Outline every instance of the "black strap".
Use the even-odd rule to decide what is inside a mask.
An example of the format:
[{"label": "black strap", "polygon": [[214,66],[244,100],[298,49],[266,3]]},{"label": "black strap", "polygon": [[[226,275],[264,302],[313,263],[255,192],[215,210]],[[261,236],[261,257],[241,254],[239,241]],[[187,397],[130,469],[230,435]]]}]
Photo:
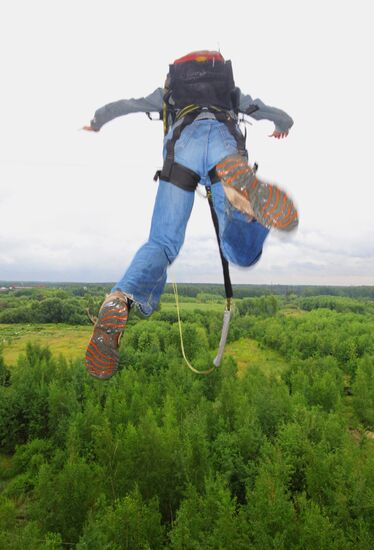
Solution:
[{"label": "black strap", "polygon": [[192,170],[178,163],[174,162],[171,168],[170,173],[167,179],[166,178],[161,170],[157,170],[154,176],[154,181],[157,181],[158,179],[162,179],[169,182],[186,191],[194,192],[200,180],[200,176]]},{"label": "black strap", "polygon": [[259,110],[259,107],[257,105],[253,104],[252,103],[244,112],[245,114],[250,116],[252,114],[258,110]]},{"label": "black strap", "polygon": [[219,234],[219,224],[217,214],[214,208],[212,198],[211,187],[207,185],[207,196],[210,208],[213,224],[214,226],[218,244],[223,271],[225,291],[226,297],[229,301],[233,296],[233,291],[230,277],[229,268],[229,264],[222,252],[220,239]]},{"label": "black strap", "polygon": [[187,114],[183,119],[181,123],[173,130],[173,134],[170,140],[167,141],[166,148],[166,156],[162,170],[161,174],[161,178],[166,181],[170,181],[170,177],[172,170],[174,162],[174,147],[176,142],[179,138],[182,132],[185,127],[193,122],[199,113],[199,111],[194,111],[194,112]]}]

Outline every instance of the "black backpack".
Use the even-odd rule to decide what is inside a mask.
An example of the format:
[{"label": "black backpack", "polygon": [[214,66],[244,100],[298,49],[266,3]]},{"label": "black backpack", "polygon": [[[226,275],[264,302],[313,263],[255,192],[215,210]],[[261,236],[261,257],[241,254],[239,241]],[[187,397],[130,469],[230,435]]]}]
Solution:
[{"label": "black backpack", "polygon": [[231,61],[225,61],[210,60],[201,62],[193,61],[188,61],[181,63],[175,63],[169,66],[168,90],[165,95],[166,103],[176,109],[183,109],[189,105],[195,105],[206,108],[213,107],[221,110],[234,111],[238,110],[237,100],[238,90],[235,86],[232,69]]}]

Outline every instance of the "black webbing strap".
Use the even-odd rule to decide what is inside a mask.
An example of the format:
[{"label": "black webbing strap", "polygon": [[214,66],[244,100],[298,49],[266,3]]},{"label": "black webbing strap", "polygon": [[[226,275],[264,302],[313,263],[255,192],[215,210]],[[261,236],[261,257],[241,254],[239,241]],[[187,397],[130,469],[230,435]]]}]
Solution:
[{"label": "black webbing strap", "polygon": [[199,113],[199,110],[193,112],[186,115],[183,119],[181,123],[173,130],[173,134],[170,140],[167,141],[166,148],[166,156],[163,167],[161,173],[161,179],[167,181],[171,181],[170,177],[172,173],[173,165],[175,164],[174,157],[174,147],[177,140],[179,139],[181,134],[185,127],[193,122]]},{"label": "black webbing strap", "polygon": [[182,189],[190,192],[194,192],[200,180],[200,176],[192,170],[178,163],[174,162],[171,168],[169,176],[166,178],[163,174],[163,170],[158,170],[155,174],[153,178],[156,182],[159,178],[169,182]]},{"label": "black webbing strap", "polygon": [[229,264],[222,252],[220,239],[219,234],[219,224],[217,215],[213,205],[211,187],[207,185],[207,196],[210,208],[212,220],[214,226],[218,244],[219,250],[223,271],[225,292],[227,300],[230,300],[233,296],[233,291],[230,277],[229,268]]},{"label": "black webbing strap", "polygon": [[253,114],[255,112],[259,110],[259,107],[257,105],[253,104],[252,103],[244,112],[244,114],[249,115],[249,116]]}]

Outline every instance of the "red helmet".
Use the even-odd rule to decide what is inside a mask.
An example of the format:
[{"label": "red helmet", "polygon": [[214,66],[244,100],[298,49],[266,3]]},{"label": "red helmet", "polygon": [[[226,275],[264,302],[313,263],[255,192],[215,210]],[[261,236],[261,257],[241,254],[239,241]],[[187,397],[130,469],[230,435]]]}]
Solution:
[{"label": "red helmet", "polygon": [[224,62],[224,59],[220,52],[215,51],[203,50],[195,51],[175,60],[173,64],[178,64],[190,61],[202,62],[212,60],[217,61]]}]

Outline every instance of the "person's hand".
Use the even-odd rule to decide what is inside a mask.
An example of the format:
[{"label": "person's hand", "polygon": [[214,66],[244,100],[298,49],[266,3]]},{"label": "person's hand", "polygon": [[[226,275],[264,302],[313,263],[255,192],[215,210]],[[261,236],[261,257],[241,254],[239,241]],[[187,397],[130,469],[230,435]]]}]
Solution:
[{"label": "person's hand", "polygon": [[272,134],[268,137],[274,137],[278,139],[284,138],[288,136],[289,131],[282,131],[274,130]]},{"label": "person's hand", "polygon": [[88,126],[83,126],[83,128],[82,129],[86,131],[94,132],[98,132],[100,130],[97,130],[91,127],[91,125],[86,125]]}]

